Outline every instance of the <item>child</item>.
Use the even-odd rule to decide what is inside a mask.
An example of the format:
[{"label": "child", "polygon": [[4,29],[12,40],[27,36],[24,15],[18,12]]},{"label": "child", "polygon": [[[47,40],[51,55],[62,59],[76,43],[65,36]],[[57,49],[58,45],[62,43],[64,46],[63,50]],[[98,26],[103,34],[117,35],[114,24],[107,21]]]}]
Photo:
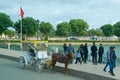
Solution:
[{"label": "child", "polygon": [[78,60],[80,63],[81,64],[82,63],[80,57],[81,59],[81,55],[79,51],[80,50],[77,50],[76,55],[76,59],[75,63],[76,65]]}]

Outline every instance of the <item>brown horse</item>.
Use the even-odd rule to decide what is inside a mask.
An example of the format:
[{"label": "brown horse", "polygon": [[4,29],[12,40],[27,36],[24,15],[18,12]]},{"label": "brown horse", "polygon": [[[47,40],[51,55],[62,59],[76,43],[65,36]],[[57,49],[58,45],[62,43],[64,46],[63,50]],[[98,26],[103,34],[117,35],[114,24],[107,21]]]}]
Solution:
[{"label": "brown horse", "polygon": [[70,61],[70,59],[74,58],[73,57],[73,54],[71,53],[69,53],[65,55],[58,53],[54,53],[52,56],[52,66],[53,72],[55,72],[55,68],[56,62],[64,63],[65,65],[65,69],[64,70],[66,76],[68,73],[68,65]]}]

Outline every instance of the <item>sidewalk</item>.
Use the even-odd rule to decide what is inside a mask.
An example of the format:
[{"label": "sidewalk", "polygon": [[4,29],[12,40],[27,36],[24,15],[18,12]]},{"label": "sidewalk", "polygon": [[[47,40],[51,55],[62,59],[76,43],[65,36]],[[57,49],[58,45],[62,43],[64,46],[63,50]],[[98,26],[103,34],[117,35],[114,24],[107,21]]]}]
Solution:
[{"label": "sidewalk", "polygon": [[[115,72],[115,76],[111,76],[110,73],[106,72],[103,72],[103,68],[105,64],[102,64],[94,65],[90,62],[89,62],[86,64],[82,63],[84,64],[78,64],[80,63],[76,64],[69,64],[68,69],[69,67],[69,74],[83,78],[87,80],[120,80],[120,75],[119,77],[120,73],[120,67],[116,67],[114,71]],[[2,49],[0,47],[0,58],[5,58],[13,60],[18,60],[18,58],[21,54],[21,52],[20,51],[16,51],[12,50]],[[57,64],[56,70],[62,72],[64,72],[64,64],[58,63]]]}]

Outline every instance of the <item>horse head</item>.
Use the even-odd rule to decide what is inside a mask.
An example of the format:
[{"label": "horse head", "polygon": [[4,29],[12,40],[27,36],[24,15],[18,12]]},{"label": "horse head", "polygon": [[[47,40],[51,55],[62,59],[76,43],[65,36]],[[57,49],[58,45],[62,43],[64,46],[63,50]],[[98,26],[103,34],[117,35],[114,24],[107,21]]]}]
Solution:
[{"label": "horse head", "polygon": [[70,59],[73,59],[74,58],[74,54],[71,52],[65,55]]}]

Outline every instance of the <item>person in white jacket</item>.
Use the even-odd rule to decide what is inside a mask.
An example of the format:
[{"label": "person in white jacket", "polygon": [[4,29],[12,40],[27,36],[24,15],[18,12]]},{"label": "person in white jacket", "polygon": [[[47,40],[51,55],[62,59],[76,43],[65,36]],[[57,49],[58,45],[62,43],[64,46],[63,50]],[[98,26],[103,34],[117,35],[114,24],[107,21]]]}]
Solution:
[{"label": "person in white jacket", "polygon": [[81,55],[79,50],[77,50],[76,55],[76,59],[75,63],[76,65],[79,60],[80,64],[82,63],[81,60]]}]

